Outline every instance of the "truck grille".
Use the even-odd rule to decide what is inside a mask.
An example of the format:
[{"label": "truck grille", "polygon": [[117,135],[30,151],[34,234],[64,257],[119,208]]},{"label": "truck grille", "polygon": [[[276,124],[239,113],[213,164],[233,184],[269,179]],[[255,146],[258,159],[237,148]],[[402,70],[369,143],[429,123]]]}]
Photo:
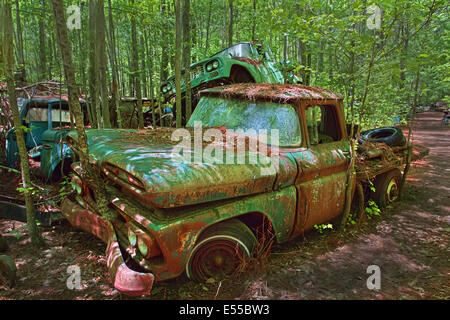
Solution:
[{"label": "truck grille", "polygon": [[203,66],[204,65],[200,64],[195,66],[190,70],[190,74],[191,82],[194,79],[198,78],[200,76],[204,73]]},{"label": "truck grille", "polygon": [[[191,81],[199,77],[204,74],[204,69],[202,64],[198,65],[197,65],[191,68],[190,73],[190,77]],[[171,78],[168,82],[171,86],[173,88],[175,88],[175,78]],[[183,86],[185,85],[184,74],[183,72],[181,80],[181,86]]]}]

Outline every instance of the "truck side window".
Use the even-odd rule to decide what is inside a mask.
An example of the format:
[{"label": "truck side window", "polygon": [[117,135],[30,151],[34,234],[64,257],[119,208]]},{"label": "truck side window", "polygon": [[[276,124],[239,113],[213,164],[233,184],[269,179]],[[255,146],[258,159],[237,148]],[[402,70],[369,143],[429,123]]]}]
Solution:
[{"label": "truck side window", "polygon": [[338,131],[338,129],[334,110],[332,106],[311,106],[306,109],[306,116],[307,128],[310,141],[311,145],[314,145],[336,141],[338,141],[340,137]]}]

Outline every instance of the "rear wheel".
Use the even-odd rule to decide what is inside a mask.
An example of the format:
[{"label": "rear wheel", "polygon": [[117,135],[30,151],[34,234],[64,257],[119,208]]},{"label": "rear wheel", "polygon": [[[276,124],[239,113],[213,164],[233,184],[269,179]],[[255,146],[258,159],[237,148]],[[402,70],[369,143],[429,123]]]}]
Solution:
[{"label": "rear wheel", "polygon": [[231,219],[208,228],[199,238],[193,250],[186,267],[187,276],[198,281],[204,281],[210,278],[222,278],[233,274],[237,269],[244,259],[250,257],[257,240],[253,233],[244,223],[237,219]]},{"label": "rear wheel", "polygon": [[374,184],[375,188],[375,192],[373,196],[373,199],[380,208],[384,208],[389,205],[393,202],[396,201],[399,195],[400,185],[402,177],[400,170],[396,169],[388,172],[377,177]]}]

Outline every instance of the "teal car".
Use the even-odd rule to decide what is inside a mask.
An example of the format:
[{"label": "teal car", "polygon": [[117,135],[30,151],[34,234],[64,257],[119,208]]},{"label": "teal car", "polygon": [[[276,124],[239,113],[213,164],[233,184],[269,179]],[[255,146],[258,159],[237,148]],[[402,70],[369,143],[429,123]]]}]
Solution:
[{"label": "teal car", "polygon": [[[43,96],[28,98],[18,98],[19,111],[22,120],[22,124],[25,128],[25,140],[27,149],[30,157],[37,161],[40,161],[40,175],[47,180],[59,180],[62,174],[67,173],[70,169],[70,164],[74,154],[64,142],[66,135],[70,130],[70,115],[67,97]],[[19,155],[15,132],[15,128],[11,128],[6,135],[6,159],[9,167],[16,167],[19,163]],[[80,101],[82,107],[85,107],[85,101]]]}]

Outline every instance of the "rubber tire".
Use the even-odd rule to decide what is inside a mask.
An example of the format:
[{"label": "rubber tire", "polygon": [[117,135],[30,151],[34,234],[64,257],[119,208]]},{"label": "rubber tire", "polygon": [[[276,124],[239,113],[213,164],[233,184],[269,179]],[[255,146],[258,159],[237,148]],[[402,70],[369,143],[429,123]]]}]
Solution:
[{"label": "rubber tire", "polygon": [[8,256],[4,255],[0,255],[0,286],[6,286],[10,288],[11,288],[15,285],[16,279],[16,274],[17,270],[14,261]]},{"label": "rubber tire", "polygon": [[[375,191],[372,195],[371,199],[372,198],[378,206],[380,208],[385,208],[394,201],[396,200],[396,198],[390,202],[387,198],[387,194],[390,183],[394,178],[398,192],[402,178],[402,175],[399,169],[395,169],[377,176],[374,183]],[[398,193],[397,196],[398,198]]]},{"label": "rubber tire", "polygon": [[186,265],[186,273],[189,279],[200,281],[204,281],[208,278],[204,278],[197,274],[193,271],[192,264],[195,259],[195,256],[203,246],[213,241],[226,239],[233,242],[247,258],[252,255],[253,249],[257,242],[256,238],[252,231],[242,222],[238,219],[234,218],[214,225],[205,230],[199,237]]},{"label": "rubber tire", "polygon": [[[394,127],[382,127],[376,129],[368,130],[361,133],[361,141],[380,142],[386,143],[390,147],[400,146],[404,146],[406,143],[406,139],[401,129]],[[385,135],[388,134],[388,136],[382,137],[377,137],[377,135]]]}]

